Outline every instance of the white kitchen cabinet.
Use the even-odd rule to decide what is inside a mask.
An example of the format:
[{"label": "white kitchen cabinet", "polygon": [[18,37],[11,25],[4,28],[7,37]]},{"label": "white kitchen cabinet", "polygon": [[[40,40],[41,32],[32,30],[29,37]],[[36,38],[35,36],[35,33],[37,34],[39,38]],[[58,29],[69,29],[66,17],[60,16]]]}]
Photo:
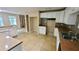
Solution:
[{"label": "white kitchen cabinet", "polygon": [[60,12],[56,12],[56,23],[60,23]]},{"label": "white kitchen cabinet", "polygon": [[68,14],[72,14],[78,12],[79,11],[79,7],[67,7],[66,10]]},{"label": "white kitchen cabinet", "polygon": [[56,18],[56,23],[64,23],[68,25],[75,25],[76,21],[77,11],[78,13],[79,9],[78,7],[67,7],[65,10],[56,12],[51,12],[41,13],[40,16],[42,18]]},{"label": "white kitchen cabinet", "polygon": [[56,13],[57,14],[56,17],[56,23],[64,23],[64,11],[61,11]]},{"label": "white kitchen cabinet", "polygon": [[56,23],[65,23],[63,22],[64,18],[64,11],[59,11],[55,12],[50,12],[40,13],[40,18],[56,18]]},{"label": "white kitchen cabinet", "polygon": [[[76,13],[78,10],[78,8],[67,8],[65,11],[64,22],[65,24],[70,25],[75,25],[76,21],[77,14]],[[75,9],[76,9],[76,10],[75,11]]]},{"label": "white kitchen cabinet", "polygon": [[46,12],[44,13],[40,13],[40,18],[56,18],[56,12]]},{"label": "white kitchen cabinet", "polygon": [[67,15],[65,18],[65,24],[71,25],[75,25],[76,21],[76,16],[74,15]]},{"label": "white kitchen cabinet", "polygon": [[64,11],[61,11],[60,14],[60,18],[59,22],[62,23],[64,23]]}]

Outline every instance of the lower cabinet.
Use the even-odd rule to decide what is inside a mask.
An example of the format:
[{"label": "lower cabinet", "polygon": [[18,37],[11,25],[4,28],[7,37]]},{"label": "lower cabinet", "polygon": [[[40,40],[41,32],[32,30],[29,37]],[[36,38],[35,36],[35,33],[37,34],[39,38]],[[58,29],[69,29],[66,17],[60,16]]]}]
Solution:
[{"label": "lower cabinet", "polygon": [[46,34],[46,27],[44,26],[39,26],[39,34],[47,35]]}]

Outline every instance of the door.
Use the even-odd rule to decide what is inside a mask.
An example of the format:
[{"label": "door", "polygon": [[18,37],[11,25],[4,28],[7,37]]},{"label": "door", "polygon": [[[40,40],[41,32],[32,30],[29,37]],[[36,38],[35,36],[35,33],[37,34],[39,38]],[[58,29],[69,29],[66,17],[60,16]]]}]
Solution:
[{"label": "door", "polygon": [[37,17],[30,17],[30,32],[36,32],[37,28]]}]

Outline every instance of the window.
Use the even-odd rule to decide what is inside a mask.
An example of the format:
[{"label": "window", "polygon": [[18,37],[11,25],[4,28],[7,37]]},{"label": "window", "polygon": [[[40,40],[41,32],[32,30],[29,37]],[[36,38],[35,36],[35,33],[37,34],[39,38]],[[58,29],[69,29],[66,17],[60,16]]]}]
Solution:
[{"label": "window", "polygon": [[14,16],[9,16],[9,20],[11,25],[16,25],[16,17]]},{"label": "window", "polygon": [[4,26],[3,21],[3,19],[0,15],[0,26]]}]

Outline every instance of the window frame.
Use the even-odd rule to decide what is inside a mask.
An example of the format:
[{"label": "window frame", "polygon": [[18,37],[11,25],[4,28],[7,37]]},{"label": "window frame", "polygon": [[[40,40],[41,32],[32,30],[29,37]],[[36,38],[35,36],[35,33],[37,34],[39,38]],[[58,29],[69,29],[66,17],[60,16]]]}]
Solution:
[{"label": "window frame", "polygon": [[2,20],[2,25],[0,25],[0,27],[4,26],[4,21],[2,16],[0,16],[2,18],[1,22]]},{"label": "window frame", "polygon": [[[10,25],[15,25],[16,26],[17,25],[16,16],[13,16],[9,15],[8,18]],[[16,20],[10,20],[11,18],[9,17],[12,17]],[[12,21],[16,23],[14,23],[10,22]]]}]

